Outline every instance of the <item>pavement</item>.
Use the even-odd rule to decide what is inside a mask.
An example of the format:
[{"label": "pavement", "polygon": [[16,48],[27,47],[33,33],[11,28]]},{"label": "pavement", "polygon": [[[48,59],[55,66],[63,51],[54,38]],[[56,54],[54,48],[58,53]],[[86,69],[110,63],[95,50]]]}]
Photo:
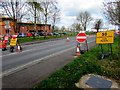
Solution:
[{"label": "pavement", "polygon": [[[54,56],[52,56],[48,58],[43,59],[42,61],[34,65],[23,69],[15,73],[13,73],[7,76],[4,76],[2,79],[2,87],[5,88],[30,88],[37,84],[37,83],[42,81],[43,80],[47,77],[49,76],[57,70],[58,70],[64,66],[65,65],[73,61],[75,57],[75,52],[76,52],[75,50],[77,49],[73,48],[71,49],[69,49],[65,51]],[[97,45],[95,42],[92,42],[87,45],[89,45],[89,49]],[[31,44],[29,43],[25,44],[24,42],[25,45]],[[59,59],[57,58],[60,57]],[[45,42],[44,40],[43,42]],[[84,48],[83,46],[82,48]]]}]

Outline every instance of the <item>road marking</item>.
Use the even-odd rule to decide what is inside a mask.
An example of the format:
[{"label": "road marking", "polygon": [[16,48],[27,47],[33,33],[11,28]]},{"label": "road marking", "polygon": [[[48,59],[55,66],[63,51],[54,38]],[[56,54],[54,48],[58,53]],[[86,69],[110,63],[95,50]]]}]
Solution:
[{"label": "road marking", "polygon": [[[50,55],[44,57],[36,60],[34,61],[32,61],[26,64],[22,65],[19,66],[5,71],[4,72],[0,72],[0,78],[6,76],[10,75],[11,74],[21,70],[25,68],[27,68],[36,64],[40,62],[45,59],[49,58],[53,56],[58,55],[62,53],[70,50],[76,47],[73,47],[65,50],[63,50],[57,53],[54,53]],[[87,42],[90,43],[95,41],[89,41],[91,42]],[[85,44],[80,44],[83,45]]]},{"label": "road marking", "polygon": [[[0,56],[1,57],[12,55],[22,53],[34,50],[39,50],[35,48],[33,49],[31,49],[20,52],[16,52],[5,55]],[[54,44],[47,46],[49,47],[54,46],[52,45]],[[45,45],[42,45],[39,47],[43,47]],[[55,45],[60,45],[56,43]],[[45,47],[41,49],[47,48]],[[64,43],[63,41],[62,45]],[[46,43],[47,43],[47,42],[46,41]]]},{"label": "road marking", "polygon": [[70,50],[76,47],[73,47],[59,52],[58,53],[54,53],[50,55],[44,57],[36,60],[28,63],[20,66],[18,67],[12,68],[14,69],[7,70],[1,73],[0,72],[0,77],[2,77],[6,76],[15,72],[23,69],[29,67],[27,66],[31,66],[34,65],[38,63],[44,59],[50,58],[50,57],[61,54],[62,53]]}]

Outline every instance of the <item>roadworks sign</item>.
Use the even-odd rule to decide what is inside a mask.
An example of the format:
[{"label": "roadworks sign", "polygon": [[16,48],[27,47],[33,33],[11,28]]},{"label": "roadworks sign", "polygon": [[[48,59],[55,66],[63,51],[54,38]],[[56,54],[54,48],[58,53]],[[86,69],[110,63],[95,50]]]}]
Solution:
[{"label": "roadworks sign", "polygon": [[102,44],[103,43],[114,43],[114,31],[113,30],[111,31],[98,32],[96,36],[96,43]]},{"label": "roadworks sign", "polygon": [[10,42],[10,45],[16,45],[17,43],[17,38],[14,39],[13,37]]}]

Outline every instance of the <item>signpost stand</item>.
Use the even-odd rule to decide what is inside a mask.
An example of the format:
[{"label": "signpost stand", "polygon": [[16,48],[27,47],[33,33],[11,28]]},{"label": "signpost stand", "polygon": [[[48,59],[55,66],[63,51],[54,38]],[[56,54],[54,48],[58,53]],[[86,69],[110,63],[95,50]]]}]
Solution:
[{"label": "signpost stand", "polygon": [[88,52],[88,44],[86,39],[86,44],[87,50]]},{"label": "signpost stand", "polygon": [[106,57],[110,56],[112,54],[110,53],[109,52],[109,46],[108,49],[108,53],[104,53],[103,49],[103,45],[101,44],[100,43],[101,49],[102,54],[100,54],[100,58],[103,59]]},{"label": "signpost stand", "polygon": [[[103,32],[98,32],[96,38],[96,43],[99,43],[99,45],[101,48],[102,55],[101,53],[100,55],[101,60],[102,59],[106,57],[107,57],[112,54],[112,45],[110,44],[114,43],[114,31],[105,31]],[[108,44],[109,45],[108,48],[108,53],[104,53],[103,49],[103,45],[101,44]],[[110,51],[109,52],[109,50],[110,50]]]},{"label": "signpost stand", "polygon": [[[80,33],[76,36],[77,44],[78,46],[79,44],[80,53],[83,54],[87,51],[88,51],[88,50],[87,37],[85,33]],[[86,45],[85,43],[86,47],[86,51],[84,47],[84,50],[81,50],[80,45],[81,43],[82,45],[85,41]]]}]

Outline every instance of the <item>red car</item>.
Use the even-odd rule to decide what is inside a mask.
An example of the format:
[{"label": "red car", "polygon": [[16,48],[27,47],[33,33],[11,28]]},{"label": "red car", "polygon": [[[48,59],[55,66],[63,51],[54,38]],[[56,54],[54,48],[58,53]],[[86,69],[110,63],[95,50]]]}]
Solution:
[{"label": "red car", "polygon": [[53,35],[53,33],[49,33],[46,35]]},{"label": "red car", "polygon": [[32,34],[28,33],[27,32],[27,36],[30,36],[28,37],[33,36]]}]

